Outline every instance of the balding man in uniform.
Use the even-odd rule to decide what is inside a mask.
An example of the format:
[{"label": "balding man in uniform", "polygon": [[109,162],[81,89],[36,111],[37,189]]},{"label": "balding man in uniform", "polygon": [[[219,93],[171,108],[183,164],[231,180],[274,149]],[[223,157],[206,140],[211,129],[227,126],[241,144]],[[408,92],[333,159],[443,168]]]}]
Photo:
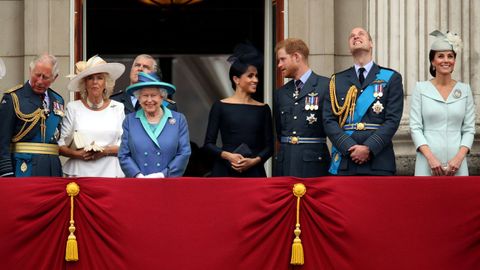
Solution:
[{"label": "balding man in uniform", "polygon": [[5,91],[4,95],[0,103],[0,114],[2,118],[0,122],[0,129],[2,133],[0,137],[0,176],[4,177],[9,176],[23,177],[34,176],[62,176],[62,172],[57,143],[60,133],[60,125],[64,112],[64,100],[59,94],[49,88],[58,76],[58,68],[57,59],[52,55],[45,54],[35,58],[30,64],[30,78],[26,83]]}]

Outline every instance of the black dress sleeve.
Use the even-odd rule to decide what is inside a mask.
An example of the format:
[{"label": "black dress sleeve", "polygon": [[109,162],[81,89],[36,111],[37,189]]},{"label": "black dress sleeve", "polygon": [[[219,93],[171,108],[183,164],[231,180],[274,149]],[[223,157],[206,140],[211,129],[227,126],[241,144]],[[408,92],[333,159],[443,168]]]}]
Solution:
[{"label": "black dress sleeve", "polygon": [[265,147],[258,154],[258,155],[262,160],[262,162],[266,162],[265,161],[272,156],[273,150],[273,130],[272,121],[271,110],[269,106],[265,104],[264,115],[264,139],[263,137]]},{"label": "black dress sleeve", "polygon": [[217,146],[216,144],[221,122],[221,104],[219,100],[213,104],[209,114],[209,119],[205,139],[204,143],[204,147],[207,151],[215,156],[220,156],[222,149]]}]

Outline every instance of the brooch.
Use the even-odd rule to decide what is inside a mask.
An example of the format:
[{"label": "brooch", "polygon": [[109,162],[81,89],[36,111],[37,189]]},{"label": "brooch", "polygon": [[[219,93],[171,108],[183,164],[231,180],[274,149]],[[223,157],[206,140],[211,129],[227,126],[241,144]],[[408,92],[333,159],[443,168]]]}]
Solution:
[{"label": "brooch", "polygon": [[170,123],[168,124],[175,125],[176,121],[174,118],[171,118],[167,121]]},{"label": "brooch", "polygon": [[381,102],[377,100],[373,105],[372,107],[373,111],[377,114],[379,114],[383,111],[384,107],[382,103],[379,103]]},{"label": "brooch", "polygon": [[458,99],[459,98],[463,95],[462,94],[461,90],[457,89],[455,89],[453,94],[454,98]]}]

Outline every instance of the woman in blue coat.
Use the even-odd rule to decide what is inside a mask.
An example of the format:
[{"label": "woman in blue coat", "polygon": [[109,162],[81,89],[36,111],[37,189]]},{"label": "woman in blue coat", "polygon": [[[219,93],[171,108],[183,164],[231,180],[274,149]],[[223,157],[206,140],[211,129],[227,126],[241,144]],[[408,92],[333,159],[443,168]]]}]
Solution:
[{"label": "woman in blue coat", "polygon": [[472,147],[475,131],[475,108],[472,93],[469,85],[454,80],[451,75],[454,69],[456,57],[462,44],[459,37],[450,33],[444,34],[438,31],[430,33],[437,38],[432,44],[429,56],[430,64],[430,73],[433,77],[431,81],[418,82],[412,96],[410,115],[410,128],[413,140],[417,150],[415,169],[415,175],[424,176],[433,175],[437,176],[468,175],[466,156]]},{"label": "woman in blue coat", "polygon": [[175,91],[175,86],[165,82],[161,82],[157,76],[153,73],[148,74],[141,72],[138,75],[139,79],[137,83],[130,85],[127,89],[127,93],[136,96],[141,107],[138,111],[127,115],[123,124],[123,131],[120,149],[118,154],[121,167],[127,177],[148,178],[181,177],[186,169],[191,152],[189,138],[188,126],[184,114],[169,110],[163,103],[168,94]]}]

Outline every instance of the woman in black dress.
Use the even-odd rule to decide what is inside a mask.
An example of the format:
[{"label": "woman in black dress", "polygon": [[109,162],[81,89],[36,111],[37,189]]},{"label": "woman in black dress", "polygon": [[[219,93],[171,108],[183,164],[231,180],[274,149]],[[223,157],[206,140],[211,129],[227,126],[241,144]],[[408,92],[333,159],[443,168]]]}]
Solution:
[{"label": "woman in black dress", "polygon": [[[266,160],[271,157],[273,150],[273,138],[271,110],[268,105],[255,100],[251,97],[256,91],[258,83],[258,69],[262,63],[262,56],[256,49],[249,45],[241,44],[235,48],[234,53],[228,60],[232,64],[229,73],[229,77],[235,92],[232,96],[215,102],[211,108],[205,142],[205,149],[216,157],[211,176],[216,177],[266,177],[264,166]],[[216,143],[219,130],[223,146],[219,148]]]}]

